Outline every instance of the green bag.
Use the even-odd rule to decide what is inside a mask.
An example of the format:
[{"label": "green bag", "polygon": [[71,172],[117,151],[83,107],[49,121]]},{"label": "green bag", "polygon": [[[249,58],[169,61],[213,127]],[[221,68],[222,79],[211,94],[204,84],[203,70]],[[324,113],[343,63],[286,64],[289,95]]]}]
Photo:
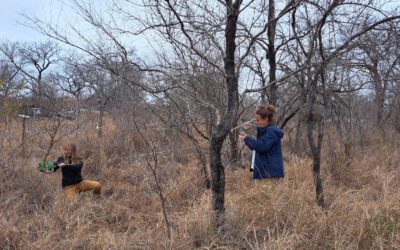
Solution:
[{"label": "green bag", "polygon": [[53,173],[54,171],[54,165],[50,162],[47,160],[46,159],[45,163],[41,162],[39,162],[39,170],[40,172],[49,173]]}]

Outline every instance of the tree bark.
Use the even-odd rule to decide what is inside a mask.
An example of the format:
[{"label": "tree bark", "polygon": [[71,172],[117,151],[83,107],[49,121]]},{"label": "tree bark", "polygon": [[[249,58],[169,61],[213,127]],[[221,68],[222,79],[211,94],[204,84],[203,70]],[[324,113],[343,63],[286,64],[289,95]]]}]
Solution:
[{"label": "tree bark", "polygon": [[103,133],[103,123],[104,117],[105,105],[101,105],[100,108],[99,115],[99,119],[97,131],[97,137],[100,138],[102,137]]},{"label": "tree bark", "polygon": [[231,162],[235,162],[239,160],[238,140],[238,134],[236,129],[235,131],[231,132],[229,132],[229,142],[230,149],[229,153],[230,159]]},{"label": "tree bark", "polygon": [[267,56],[269,63],[269,81],[271,90],[270,101],[269,99],[270,104],[275,105],[277,104],[278,96],[278,87],[276,83],[274,83],[276,80],[276,58],[275,43],[275,39],[276,21],[272,21],[275,19],[275,0],[269,0],[268,18],[268,22],[270,22],[270,24],[267,32],[268,40],[268,51]]},{"label": "tree bark", "polygon": [[201,173],[203,177],[204,181],[204,186],[208,189],[209,189],[211,185],[207,170],[207,160],[205,155],[202,150],[200,145],[197,140],[193,137],[192,140],[193,144],[194,143],[196,151],[198,155],[198,158],[200,162],[201,166]]},{"label": "tree bark", "polygon": [[233,4],[231,0],[226,0],[227,10],[227,18],[225,32],[226,46],[225,50],[224,67],[226,77],[225,84],[226,82],[228,100],[226,113],[213,132],[210,144],[210,163],[212,182],[212,206],[216,216],[217,226],[221,226],[223,222],[224,206],[225,180],[225,173],[221,158],[221,151],[223,143],[229,132],[236,120],[239,106],[238,83],[238,77],[235,68],[236,35],[239,10],[242,0],[236,0]]},{"label": "tree bark", "polygon": [[22,127],[21,142],[21,146],[22,148],[21,153],[22,157],[26,158],[26,148],[25,144],[26,140],[26,122],[27,118],[23,117],[22,120]]},{"label": "tree bark", "polygon": [[[313,159],[313,166],[312,164],[314,182],[315,186],[317,203],[318,206],[324,208],[325,206],[323,186],[322,180],[320,172],[321,154],[321,144],[323,136],[322,125],[322,119],[315,120],[315,111],[314,111],[316,96],[316,86],[310,86],[310,96],[308,104],[307,134],[308,142],[310,147]],[[314,129],[313,128],[315,123],[318,123],[319,130],[318,133],[318,144],[316,144],[314,139],[313,134]]]}]

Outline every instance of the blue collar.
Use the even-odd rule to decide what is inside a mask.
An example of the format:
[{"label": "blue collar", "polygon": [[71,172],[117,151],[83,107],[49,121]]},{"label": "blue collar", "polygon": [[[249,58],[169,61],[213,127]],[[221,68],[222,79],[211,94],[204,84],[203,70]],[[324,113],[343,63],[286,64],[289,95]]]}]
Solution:
[{"label": "blue collar", "polygon": [[265,127],[257,127],[257,132],[258,134],[262,134],[265,133],[265,132],[268,128],[272,126],[272,124],[269,124]]}]

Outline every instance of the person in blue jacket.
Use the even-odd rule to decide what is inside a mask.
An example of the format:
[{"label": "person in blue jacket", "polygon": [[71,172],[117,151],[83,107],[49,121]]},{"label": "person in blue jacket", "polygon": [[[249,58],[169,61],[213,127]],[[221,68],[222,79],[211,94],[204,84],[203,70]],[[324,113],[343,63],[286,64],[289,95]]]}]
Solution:
[{"label": "person in blue jacket", "polygon": [[274,122],[273,117],[275,113],[275,107],[271,105],[266,106],[260,106],[255,114],[255,119],[257,126],[257,139],[253,138],[244,132],[240,132],[240,137],[244,138],[245,143],[251,150],[255,150],[255,155],[253,175],[253,179],[280,178],[284,178],[284,172],[281,141],[284,134],[281,129],[273,125]]}]

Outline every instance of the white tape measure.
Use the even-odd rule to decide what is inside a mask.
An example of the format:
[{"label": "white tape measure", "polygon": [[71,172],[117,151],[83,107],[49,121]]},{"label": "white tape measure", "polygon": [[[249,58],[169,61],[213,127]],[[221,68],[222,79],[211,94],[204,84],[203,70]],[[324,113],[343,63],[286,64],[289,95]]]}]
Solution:
[{"label": "white tape measure", "polygon": [[254,166],[255,160],[256,151],[254,150],[252,150],[252,157],[251,166],[251,170],[254,170]]}]

